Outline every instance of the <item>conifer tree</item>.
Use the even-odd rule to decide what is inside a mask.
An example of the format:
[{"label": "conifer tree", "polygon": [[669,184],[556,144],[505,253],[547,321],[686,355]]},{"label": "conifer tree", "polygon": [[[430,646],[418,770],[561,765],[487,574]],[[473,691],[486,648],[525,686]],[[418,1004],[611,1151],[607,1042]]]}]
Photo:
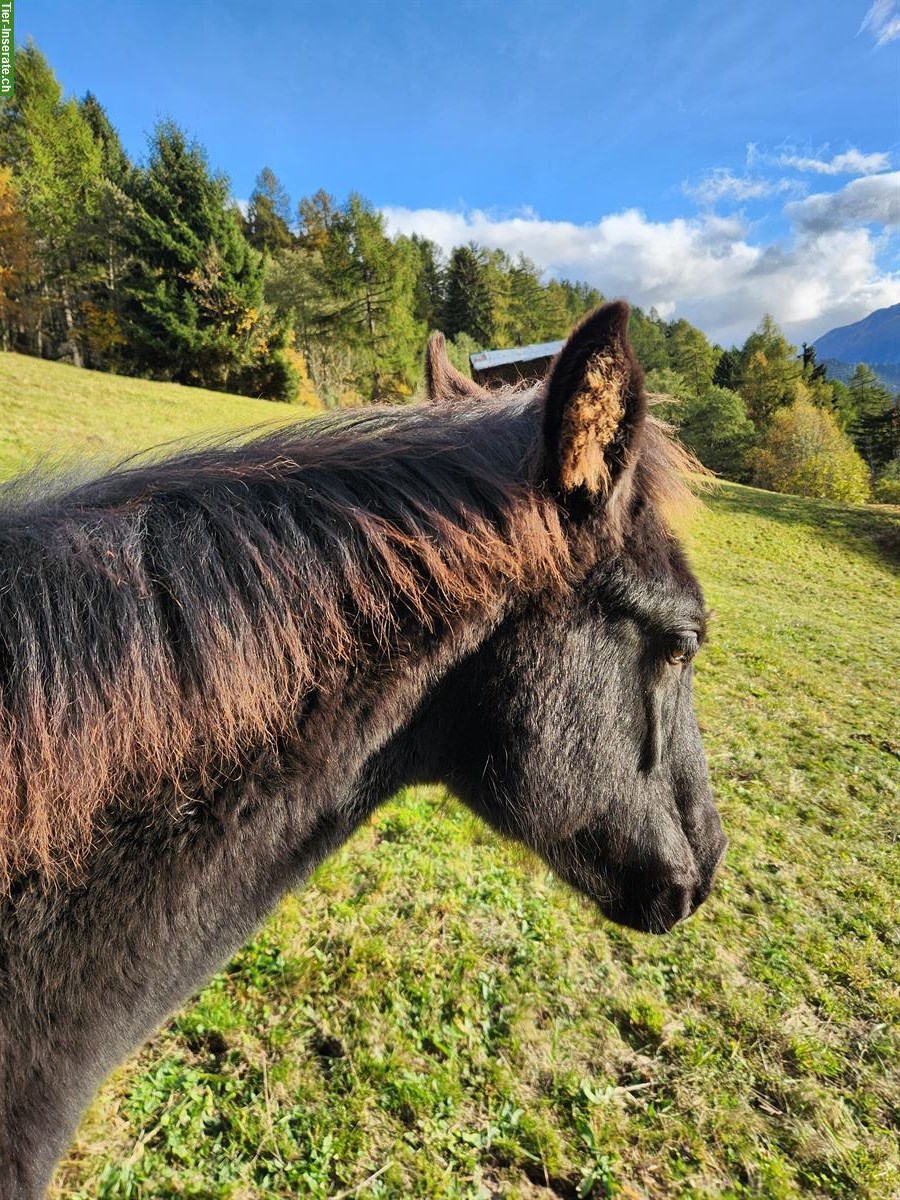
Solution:
[{"label": "conifer tree", "polygon": [[450,258],[447,274],[444,328],[449,337],[454,338],[461,333],[467,333],[480,348],[488,348],[494,339],[492,300],[485,256],[474,244],[454,248]]},{"label": "conifer tree", "polygon": [[159,124],[151,139],[147,164],[133,173],[130,191],[136,208],[130,234],[133,260],[125,285],[127,334],[137,370],[152,376],[221,389],[257,356],[262,293],[263,257],[247,244],[229,200],[227,180],[210,172],[203,150],[170,121]]},{"label": "conifer tree", "polygon": [[696,393],[700,393],[712,385],[713,376],[719,355],[719,351],[711,345],[704,334],[686,320],[682,318],[670,324],[666,329],[666,345],[670,364],[674,370],[683,376]]},{"label": "conifer tree", "polygon": [[290,247],[293,241],[289,226],[291,217],[290,199],[284,186],[269,167],[265,167],[257,177],[254,189],[250,196],[244,230],[247,240],[255,249],[272,253]]}]

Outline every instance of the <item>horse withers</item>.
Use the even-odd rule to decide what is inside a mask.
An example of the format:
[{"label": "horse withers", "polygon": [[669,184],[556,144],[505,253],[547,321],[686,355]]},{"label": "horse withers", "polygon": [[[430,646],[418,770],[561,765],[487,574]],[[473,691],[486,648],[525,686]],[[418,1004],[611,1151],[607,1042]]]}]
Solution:
[{"label": "horse withers", "polygon": [[596,310],[573,332],[542,383],[528,390],[484,393],[449,365],[439,335],[429,345],[425,372],[432,404],[339,415],[146,465],[129,465],[76,488],[12,487],[0,506],[0,1198],[37,1200],[98,1083],[246,939],[275,904],[401,785],[442,782],[498,830],[525,843],[615,921],[660,934],[691,914],[707,895],[725,848],[692,705],[692,661],[706,633],[702,593],[666,520],[692,463],[648,413],[641,374],[627,341],[628,307],[619,301]]}]

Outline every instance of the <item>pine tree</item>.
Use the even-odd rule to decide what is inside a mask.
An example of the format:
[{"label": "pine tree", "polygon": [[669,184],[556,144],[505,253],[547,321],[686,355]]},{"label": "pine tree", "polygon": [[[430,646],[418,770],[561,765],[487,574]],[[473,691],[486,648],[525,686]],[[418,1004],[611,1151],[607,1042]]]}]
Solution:
[{"label": "pine tree", "polygon": [[492,300],[485,256],[476,245],[469,245],[455,248],[451,254],[447,272],[446,295],[446,306],[443,327],[449,337],[454,338],[461,333],[467,333],[480,348],[488,348],[494,339]]},{"label": "pine tree", "polygon": [[247,240],[255,249],[272,253],[291,246],[293,238],[289,228],[291,211],[288,193],[270,167],[265,167],[257,177],[254,189],[250,196],[244,230]]},{"label": "pine tree", "polygon": [[900,452],[900,411],[897,400],[880,381],[874,371],[868,365],[860,363],[848,383],[848,391],[852,415],[848,424],[848,431],[856,447],[874,474]]},{"label": "pine tree", "polygon": [[120,187],[124,186],[131,168],[131,164],[122,144],[117,131],[111,123],[105,110],[95,95],[89,90],[80,102],[79,107],[82,114],[100,148],[102,173],[106,179]]},{"label": "pine tree", "polygon": [[262,295],[263,257],[247,244],[229,200],[227,180],[210,172],[203,150],[170,121],[158,125],[151,139],[147,166],[134,172],[129,191],[136,207],[129,238],[134,259],[125,284],[127,333],[137,371],[157,377],[222,389],[260,353]]},{"label": "pine tree", "polygon": [[724,350],[719,357],[713,376],[713,384],[718,387],[728,388],[733,391],[740,391],[742,360],[741,350],[734,348]]},{"label": "pine tree", "polygon": [[414,233],[409,239],[399,237],[395,240],[401,245],[407,239],[414,250],[415,275],[413,315],[416,320],[424,324],[427,329],[432,330],[440,328],[443,318],[445,303],[445,285],[446,263],[439,247],[432,241]]}]

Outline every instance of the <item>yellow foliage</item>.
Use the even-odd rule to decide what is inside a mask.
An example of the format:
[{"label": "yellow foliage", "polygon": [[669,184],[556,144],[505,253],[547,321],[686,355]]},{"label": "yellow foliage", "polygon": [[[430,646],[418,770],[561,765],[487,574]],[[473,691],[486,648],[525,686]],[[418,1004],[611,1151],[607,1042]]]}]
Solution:
[{"label": "yellow foliage", "polygon": [[0,325],[20,320],[22,316],[22,296],[27,280],[29,263],[31,259],[31,247],[23,210],[20,206],[17,188],[11,170],[7,167],[0,167]]},{"label": "yellow foliage", "polygon": [[295,403],[303,405],[310,408],[323,409],[324,405],[316,390],[309,373],[307,362],[304,354],[292,346],[286,348],[282,352],[297,372],[299,383]]},{"label": "yellow foliage", "polygon": [[868,469],[848,438],[839,428],[833,416],[803,398],[788,407],[778,410],[774,415],[762,443],[753,456],[754,480],[758,485],[779,492],[791,492],[806,496],[861,503],[871,497]]}]

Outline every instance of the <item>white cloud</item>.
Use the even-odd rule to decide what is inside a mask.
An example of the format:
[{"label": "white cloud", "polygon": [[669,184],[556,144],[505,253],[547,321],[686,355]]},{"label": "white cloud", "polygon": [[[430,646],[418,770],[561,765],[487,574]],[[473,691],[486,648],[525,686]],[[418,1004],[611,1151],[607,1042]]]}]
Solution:
[{"label": "white cloud", "polygon": [[685,315],[724,345],[742,341],[765,312],[771,312],[791,337],[811,340],[831,327],[857,320],[876,308],[900,302],[900,273],[880,270],[877,260],[879,241],[869,228],[846,226],[872,210],[871,199],[851,192],[856,183],[875,183],[877,179],[855,181],[823,203],[803,208],[818,196],[786,207],[797,227],[789,244],[764,246],[750,242],[747,228],[740,219],[707,214],[661,222],[651,221],[637,208],[610,214],[591,224],[543,220],[531,210],[505,218],[477,210],[465,213],[431,209],[385,208],[384,213],[391,232],[426,235],[445,249],[472,241],[516,255],[521,251],[549,273],[589,281],[609,297],[624,296],[645,308],[653,306],[665,317]]},{"label": "white cloud", "polygon": [[874,0],[863,21],[859,32],[869,29],[876,40],[876,44],[880,46],[900,38],[900,2],[896,0]]},{"label": "white cloud", "polygon": [[878,224],[890,228],[900,227],[900,171],[853,180],[838,192],[814,194],[786,206],[786,214],[799,228],[816,233],[820,233],[867,224]]},{"label": "white cloud", "polygon": [[682,191],[703,204],[711,205],[721,200],[743,201],[764,198],[788,191],[797,191],[797,182],[787,179],[770,180],[757,176],[735,176],[729,168],[713,168],[696,184],[682,184]]},{"label": "white cloud", "polygon": [[863,153],[854,147],[845,152],[826,159],[820,157],[791,154],[782,154],[775,160],[778,165],[793,168],[802,172],[812,172],[828,175],[847,174],[857,176],[869,175],[884,171],[890,166],[890,154],[883,152]]}]

